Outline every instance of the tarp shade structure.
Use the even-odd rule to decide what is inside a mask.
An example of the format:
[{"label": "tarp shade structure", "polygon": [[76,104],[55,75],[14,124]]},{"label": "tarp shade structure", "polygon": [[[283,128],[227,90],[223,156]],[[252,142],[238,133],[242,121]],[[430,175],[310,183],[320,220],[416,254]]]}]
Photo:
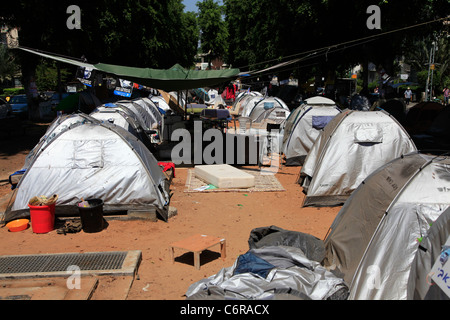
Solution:
[{"label": "tarp shade structure", "polygon": [[[324,262],[325,267],[332,266],[339,269],[350,289],[349,299],[366,300],[380,299],[385,300],[414,299],[425,299],[431,284],[426,278],[450,232],[450,199],[447,186],[450,180],[450,157],[428,155],[414,152],[395,159],[376,170],[361,183],[339,212],[331,226],[329,234],[324,241],[326,252]],[[373,280],[376,272],[378,284],[375,288]]]},{"label": "tarp shade structure", "polygon": [[207,87],[211,87],[228,82],[237,78],[239,74],[239,69],[209,70],[187,70],[177,63],[168,69],[139,68],[101,63],[93,64],[84,63],[74,59],[62,57],[53,54],[43,53],[36,50],[19,47],[18,49],[47,58],[66,63],[95,70],[146,86],[157,89],[160,89],[169,92]]},{"label": "tarp shade structure", "polygon": [[69,64],[84,68],[96,69],[94,68],[96,67],[92,64],[84,62],[71,58],[58,56],[58,55],[46,53],[35,49],[20,47],[18,47],[14,49],[19,49],[25,51],[29,53],[38,55],[42,57]]},{"label": "tarp shade structure", "polygon": [[240,69],[208,70],[188,70],[177,64],[168,69],[138,68],[99,63],[95,65],[96,69],[107,74],[115,75],[119,77],[142,85],[167,91],[176,91],[207,87],[211,87],[234,80],[238,75]]},{"label": "tarp shade structure", "polygon": [[328,124],[320,134],[310,150],[302,167],[299,180],[306,195],[303,206],[330,206],[341,205],[368,175],[381,166],[403,154],[418,151],[411,138],[401,125],[397,122],[395,118],[383,111],[365,111],[347,110],[336,115]]}]

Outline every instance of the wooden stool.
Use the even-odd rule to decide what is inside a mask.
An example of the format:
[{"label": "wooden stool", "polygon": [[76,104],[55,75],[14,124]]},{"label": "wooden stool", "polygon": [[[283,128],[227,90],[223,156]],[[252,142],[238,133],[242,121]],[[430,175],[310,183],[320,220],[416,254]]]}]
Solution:
[{"label": "wooden stool", "polygon": [[175,242],[171,244],[171,253],[172,263],[175,263],[174,256],[174,248],[183,249],[194,253],[194,264],[196,269],[200,270],[200,254],[205,250],[215,245],[220,244],[221,258],[224,260],[226,257],[226,243],[225,239],[206,235],[197,234],[188,238]]}]

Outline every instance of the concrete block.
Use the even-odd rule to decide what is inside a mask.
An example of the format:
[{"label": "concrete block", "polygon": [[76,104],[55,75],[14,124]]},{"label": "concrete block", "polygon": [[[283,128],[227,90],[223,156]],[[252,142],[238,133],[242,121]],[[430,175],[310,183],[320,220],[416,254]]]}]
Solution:
[{"label": "concrete block", "polygon": [[195,167],[195,173],[196,177],[202,180],[219,188],[249,188],[255,186],[255,178],[254,176],[227,164],[218,164],[214,165],[199,165]]}]

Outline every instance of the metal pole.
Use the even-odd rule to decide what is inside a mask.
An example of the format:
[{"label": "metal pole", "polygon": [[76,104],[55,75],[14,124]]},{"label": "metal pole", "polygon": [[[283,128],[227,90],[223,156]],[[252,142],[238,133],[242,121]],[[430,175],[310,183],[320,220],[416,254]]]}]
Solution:
[{"label": "metal pole", "polygon": [[431,66],[434,66],[431,68],[431,72],[430,89],[430,96],[432,100],[433,94],[433,81],[434,67],[435,69],[434,62],[436,46],[435,42],[433,42],[433,46],[432,48],[433,52],[432,57],[432,62]]},{"label": "metal pole", "polygon": [[430,72],[431,66],[432,54],[433,48],[431,48],[430,53],[429,62],[428,67],[429,65],[428,71],[426,84],[425,93],[425,101],[429,101],[428,89],[429,89]]}]

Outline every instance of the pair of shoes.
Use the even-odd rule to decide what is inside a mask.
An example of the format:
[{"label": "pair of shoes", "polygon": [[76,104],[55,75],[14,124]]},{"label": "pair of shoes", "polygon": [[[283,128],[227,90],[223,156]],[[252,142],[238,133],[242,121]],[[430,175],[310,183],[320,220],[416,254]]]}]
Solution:
[{"label": "pair of shoes", "polygon": [[58,234],[62,234],[66,235],[68,233],[76,233],[81,231],[82,227],[81,221],[79,220],[69,220],[65,222],[64,226],[58,229],[57,232]]}]

